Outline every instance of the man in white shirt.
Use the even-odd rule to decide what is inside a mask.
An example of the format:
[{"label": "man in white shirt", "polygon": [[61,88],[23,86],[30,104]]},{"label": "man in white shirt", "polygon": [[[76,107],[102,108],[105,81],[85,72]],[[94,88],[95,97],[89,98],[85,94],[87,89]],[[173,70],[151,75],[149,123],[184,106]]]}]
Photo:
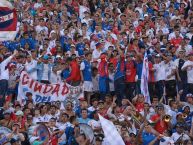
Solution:
[{"label": "man in white shirt", "polygon": [[[176,38],[176,33],[179,33],[180,31],[180,27],[179,26],[175,26],[174,28],[174,32],[170,33],[168,39],[169,40],[170,40],[174,38]],[[180,37],[183,38],[183,36],[180,32]]]},{"label": "man in white shirt", "polygon": [[186,134],[184,132],[184,125],[179,123],[179,124],[176,125],[176,132],[172,134],[171,139],[172,137],[172,139],[175,143],[176,144],[184,144],[184,141],[190,140],[190,137]]},{"label": "man in white shirt", "polygon": [[171,53],[167,53],[166,56],[165,58],[164,56],[165,62],[164,60],[165,66],[164,64],[166,78],[165,79],[166,97],[167,96],[166,98],[174,98],[176,95],[176,77],[175,79],[176,71],[176,66],[173,60],[172,59],[172,55]]},{"label": "man in white shirt", "polygon": [[96,49],[92,52],[92,55],[93,61],[97,61],[99,59],[102,52],[101,50],[103,46],[102,45],[101,43],[97,43],[96,45]]},{"label": "man in white shirt", "polygon": [[29,56],[28,54],[27,59],[25,66],[25,69],[28,73],[32,79],[37,80],[37,61],[31,58],[33,57],[30,55]]},{"label": "man in white shirt", "polygon": [[38,73],[37,78],[38,76],[38,81],[40,81],[42,83],[46,84],[50,84],[50,80],[51,76],[52,65],[49,61],[50,57],[48,55],[44,55],[42,59],[42,62],[37,65]]},{"label": "man in white shirt", "polygon": [[189,89],[189,93],[192,93],[193,95],[193,53],[192,51],[189,55],[189,60],[185,62],[181,69],[184,71],[187,71],[187,80]]},{"label": "man in white shirt", "polygon": [[18,54],[18,51],[15,50],[13,54],[14,55],[12,55],[0,63],[0,73],[1,71],[0,76],[0,107],[2,107],[4,102],[5,96],[8,90],[8,83],[10,71],[10,67],[12,67],[7,65],[10,63],[10,62],[14,57],[15,56]]},{"label": "man in white shirt", "polygon": [[90,19],[91,20],[89,11],[85,11],[84,13],[85,17],[83,18],[81,22],[84,23],[86,23],[88,27],[89,23]]},{"label": "man in white shirt", "polygon": [[189,33],[186,34],[186,38],[187,36],[191,41],[191,39],[193,35],[193,24],[191,25],[190,25],[189,29]]},{"label": "man in white shirt", "polygon": [[57,127],[61,130],[65,132],[65,130],[68,126],[69,127],[73,125],[69,122],[69,115],[66,113],[64,112],[60,114],[60,122],[57,123]]},{"label": "man in white shirt", "polygon": [[163,67],[164,63],[164,61],[161,61],[161,57],[158,53],[155,58],[155,64],[153,66],[155,70],[155,83],[156,81],[155,85],[156,91],[156,95],[158,95],[159,99],[162,97],[164,90],[165,73],[165,68]]},{"label": "man in white shirt", "polygon": [[41,31],[45,31],[45,32],[48,36],[48,29],[45,25],[44,27],[44,19],[42,18],[40,19],[39,20],[39,25],[36,26],[35,29],[37,33],[40,33]]}]

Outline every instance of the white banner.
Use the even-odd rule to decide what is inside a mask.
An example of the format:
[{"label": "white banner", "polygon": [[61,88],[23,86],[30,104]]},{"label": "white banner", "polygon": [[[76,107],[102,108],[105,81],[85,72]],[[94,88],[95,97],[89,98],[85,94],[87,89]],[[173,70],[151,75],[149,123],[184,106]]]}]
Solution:
[{"label": "white banner", "polygon": [[99,114],[97,115],[99,115],[99,119],[105,136],[105,138],[109,144],[110,145],[125,145],[125,144],[122,138],[118,132],[117,129],[114,124],[110,121],[104,118]]},{"label": "white banner", "polygon": [[82,87],[80,86],[74,87],[64,83],[54,84],[44,84],[39,82],[32,79],[27,72],[23,71],[20,77],[20,80],[18,90],[18,95],[17,99],[22,105],[27,99],[26,93],[28,93],[28,92],[32,94],[34,103],[52,102],[55,101],[65,101],[66,98],[70,98],[74,96],[79,96],[79,94],[82,94]]}]

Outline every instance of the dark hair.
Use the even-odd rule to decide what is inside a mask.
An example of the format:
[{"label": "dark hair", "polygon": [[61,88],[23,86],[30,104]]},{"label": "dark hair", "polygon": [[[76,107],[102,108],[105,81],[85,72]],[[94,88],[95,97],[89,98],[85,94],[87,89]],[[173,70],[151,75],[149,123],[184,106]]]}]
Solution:
[{"label": "dark hair", "polygon": [[62,112],[62,116],[65,116],[63,115],[67,116],[68,119],[69,117],[69,115],[68,114],[64,112],[63,114]]},{"label": "dark hair", "polygon": [[88,113],[88,110],[86,108],[82,108],[84,109],[81,109],[81,114],[84,110],[85,111]]},{"label": "dark hair", "polygon": [[51,105],[50,108],[54,107],[56,110],[56,106],[55,105]]},{"label": "dark hair", "polygon": [[76,116],[70,116],[69,120],[70,122],[71,123],[76,120]]},{"label": "dark hair", "polygon": [[16,107],[20,107],[21,109],[21,105],[20,104],[16,104],[15,107],[16,109]]},{"label": "dark hair", "polygon": [[170,108],[174,102],[175,104],[175,100],[170,100],[169,103]]},{"label": "dark hair", "polygon": [[94,78],[94,72],[99,70],[95,67],[93,67],[92,70],[92,75]]},{"label": "dark hair", "polygon": [[53,117],[49,119],[52,120],[56,121],[57,119]]},{"label": "dark hair", "polygon": [[85,57],[90,56],[88,55],[93,54],[89,51],[85,53]]}]

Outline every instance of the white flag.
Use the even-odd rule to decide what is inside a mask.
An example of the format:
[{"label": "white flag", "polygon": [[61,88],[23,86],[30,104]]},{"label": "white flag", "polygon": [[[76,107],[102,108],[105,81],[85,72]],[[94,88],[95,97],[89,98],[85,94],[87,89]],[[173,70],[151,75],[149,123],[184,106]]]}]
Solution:
[{"label": "white flag", "polygon": [[112,122],[104,118],[99,114],[98,113],[100,121],[105,137],[105,138],[108,142],[110,145],[125,145],[125,144],[122,138],[118,132],[116,128]]},{"label": "white flag", "polygon": [[149,72],[149,67],[147,53],[145,53],[143,63],[142,73],[141,80],[141,92],[144,96],[145,98],[145,102],[150,103],[151,103],[150,100],[149,92],[148,88],[148,84]]},{"label": "white flag", "polygon": [[11,9],[15,9],[14,8],[10,2],[6,0],[1,0],[0,3],[0,7],[7,7]]}]

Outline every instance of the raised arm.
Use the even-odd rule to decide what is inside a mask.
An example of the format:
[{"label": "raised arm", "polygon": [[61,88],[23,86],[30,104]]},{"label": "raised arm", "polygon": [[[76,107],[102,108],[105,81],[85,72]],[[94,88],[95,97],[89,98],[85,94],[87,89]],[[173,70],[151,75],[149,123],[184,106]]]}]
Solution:
[{"label": "raised arm", "polygon": [[1,68],[5,69],[7,65],[13,58],[15,56],[19,53],[17,52],[19,51],[15,50],[14,53],[2,62],[1,63]]}]

